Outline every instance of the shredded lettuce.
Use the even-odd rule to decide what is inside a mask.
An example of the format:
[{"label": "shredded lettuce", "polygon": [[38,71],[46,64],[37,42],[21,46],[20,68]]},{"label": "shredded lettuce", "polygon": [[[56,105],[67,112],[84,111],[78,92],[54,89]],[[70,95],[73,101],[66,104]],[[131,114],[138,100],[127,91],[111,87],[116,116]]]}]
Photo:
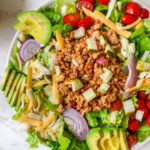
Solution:
[{"label": "shredded lettuce", "polygon": [[63,34],[67,33],[68,31],[72,31],[73,29],[70,23],[69,24],[61,25],[58,24],[53,26],[52,28],[52,32],[55,36],[57,30],[58,30]]},{"label": "shredded lettuce", "polygon": [[38,148],[40,142],[41,142],[37,134],[37,131],[29,131],[27,132],[28,134],[28,138],[26,140],[30,145],[31,148]]},{"label": "shredded lettuce", "polygon": [[150,126],[146,124],[146,121],[143,121],[145,122],[141,122],[143,123],[141,124],[139,129],[137,130],[138,136],[138,142],[141,142],[145,140],[150,134]]},{"label": "shredded lettuce", "polygon": [[137,100],[138,100],[136,95],[133,95],[132,98],[133,103],[135,107],[138,107]]},{"label": "shredded lettuce", "polygon": [[149,19],[145,19],[143,20],[144,26],[145,27],[147,32],[150,32],[150,19],[148,18]]},{"label": "shredded lettuce", "polygon": [[125,115],[123,108],[121,108],[118,112],[116,123],[117,124],[114,126],[119,127],[122,125],[122,121]]},{"label": "shredded lettuce", "polygon": [[47,68],[50,68],[49,60],[49,56],[45,53],[43,53],[43,59],[44,63]]},{"label": "shredded lettuce", "polygon": [[100,11],[101,11],[106,13],[108,9],[108,5],[103,5],[98,2],[98,0],[96,0],[95,4],[95,8],[94,11],[97,11],[95,10]]},{"label": "shredded lettuce", "polygon": [[58,149],[60,145],[58,141],[51,141],[49,140],[44,142],[45,145],[50,147],[51,149],[52,150],[58,150]]},{"label": "shredded lettuce", "polygon": [[18,118],[22,113],[23,112],[21,107],[20,107],[13,116],[12,118],[13,120],[17,120]]}]

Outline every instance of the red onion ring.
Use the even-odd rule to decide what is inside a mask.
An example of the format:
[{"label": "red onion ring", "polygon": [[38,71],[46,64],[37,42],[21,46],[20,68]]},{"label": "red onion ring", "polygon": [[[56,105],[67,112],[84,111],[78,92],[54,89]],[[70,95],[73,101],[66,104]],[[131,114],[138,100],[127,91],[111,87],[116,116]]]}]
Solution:
[{"label": "red onion ring", "polygon": [[40,43],[33,39],[27,39],[27,40],[23,42],[19,49],[19,56],[22,61],[25,62],[32,58],[32,57],[38,53],[41,48],[41,47]]},{"label": "red onion ring", "polygon": [[85,117],[84,119],[79,112],[73,108],[70,108],[66,107],[66,109],[63,114],[64,115],[64,119],[72,132],[77,138],[80,141],[82,141],[86,139],[86,136],[89,131],[89,129],[86,119],[85,121]]},{"label": "red onion ring", "polygon": [[128,65],[129,73],[128,78],[125,85],[125,99],[126,99],[132,96],[132,92],[127,92],[126,90],[129,88],[131,88],[135,86],[137,82],[138,76],[138,71],[136,69],[136,59],[134,55],[135,54],[131,52],[129,58]]},{"label": "red onion ring", "polygon": [[108,61],[103,57],[101,57],[97,59],[96,58],[96,62],[100,64],[104,64],[103,65]]}]

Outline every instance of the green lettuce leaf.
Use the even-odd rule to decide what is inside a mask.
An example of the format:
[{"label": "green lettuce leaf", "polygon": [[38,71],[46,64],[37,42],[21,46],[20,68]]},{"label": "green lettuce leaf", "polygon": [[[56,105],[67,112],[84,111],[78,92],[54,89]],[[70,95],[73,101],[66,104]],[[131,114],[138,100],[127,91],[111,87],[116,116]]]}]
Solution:
[{"label": "green lettuce leaf", "polygon": [[116,123],[117,124],[114,126],[119,127],[123,124],[122,123],[123,119],[125,115],[123,108],[121,108],[118,112]]},{"label": "green lettuce leaf", "polygon": [[133,103],[135,107],[138,107],[137,100],[138,102],[137,96],[135,95],[133,95],[132,98]]},{"label": "green lettuce leaf", "polygon": [[94,11],[97,11],[95,10],[100,11],[101,11],[106,13],[108,9],[108,5],[103,5],[101,4],[96,0],[95,4],[95,8]]},{"label": "green lettuce leaf", "polygon": [[139,129],[137,130],[138,136],[138,142],[141,142],[145,140],[150,134],[150,126],[146,124],[146,121],[143,121],[145,122],[141,122],[143,123],[141,124]]},{"label": "green lettuce leaf", "polygon": [[45,144],[45,145],[50,147],[51,149],[52,150],[59,150],[57,149],[61,146],[60,145],[58,141],[54,141],[46,140],[48,141],[44,141],[43,144]]},{"label": "green lettuce leaf", "polygon": [[42,7],[38,10],[42,13],[51,21],[52,25],[59,24],[63,24],[62,16],[58,13],[54,11],[56,10],[52,9],[54,8]]},{"label": "green lettuce leaf", "polygon": [[26,140],[30,145],[31,148],[38,148],[40,142],[41,142],[37,134],[37,131],[29,131],[27,132],[28,134],[28,138]]},{"label": "green lettuce leaf", "polygon": [[52,28],[52,32],[55,36],[57,30],[58,30],[63,34],[67,33],[68,31],[72,31],[73,29],[70,23],[69,24],[61,25],[58,24],[53,26]]},{"label": "green lettuce leaf", "polygon": [[12,118],[13,120],[17,120],[19,116],[23,113],[22,108],[20,107],[13,116]]},{"label": "green lettuce leaf", "polygon": [[146,62],[150,63],[150,54],[149,54],[146,60]]},{"label": "green lettuce leaf", "polygon": [[148,18],[149,19],[145,19],[143,20],[144,26],[145,27],[147,32],[150,32],[150,19]]},{"label": "green lettuce leaf", "polygon": [[43,53],[42,57],[43,55],[43,60],[46,67],[49,68],[50,66],[49,61],[49,57],[46,53]]}]

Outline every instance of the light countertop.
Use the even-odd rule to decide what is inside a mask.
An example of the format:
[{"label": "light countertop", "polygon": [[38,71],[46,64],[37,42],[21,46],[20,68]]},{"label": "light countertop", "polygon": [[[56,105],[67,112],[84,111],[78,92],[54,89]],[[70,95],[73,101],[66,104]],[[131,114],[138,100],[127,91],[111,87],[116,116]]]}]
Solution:
[{"label": "light countertop", "polygon": [[[11,41],[15,33],[15,31],[12,26],[13,22],[15,22],[17,14],[22,11],[27,9],[38,8],[43,2],[50,1],[48,0],[0,0],[0,80],[1,82],[3,72],[4,70],[8,52]],[[27,136],[25,130],[25,126],[20,125],[20,124],[13,120],[11,118],[14,113],[7,103],[1,91],[0,92],[0,150],[30,150],[28,143],[24,142]],[[150,148],[150,144],[148,144],[144,146],[143,145],[142,150],[149,150]],[[40,147],[36,150],[47,150],[51,148],[49,148],[40,145]],[[149,0],[142,0],[142,3],[146,3],[150,5]]]}]

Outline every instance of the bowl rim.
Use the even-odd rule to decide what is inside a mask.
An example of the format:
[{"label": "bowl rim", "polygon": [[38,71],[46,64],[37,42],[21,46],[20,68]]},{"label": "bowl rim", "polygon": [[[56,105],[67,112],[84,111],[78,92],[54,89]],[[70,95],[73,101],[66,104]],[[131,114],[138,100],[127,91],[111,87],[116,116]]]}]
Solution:
[{"label": "bowl rim", "polygon": [[[6,68],[7,67],[10,60],[10,58],[12,54],[13,48],[16,43],[18,39],[17,40],[19,33],[19,31],[15,31],[17,32],[15,33],[13,38],[9,47],[9,49],[6,62],[5,67]],[[144,141],[139,143],[139,142],[132,147],[131,150],[136,150],[140,148],[144,145],[148,143],[149,142],[150,144],[150,135],[149,137],[144,140]],[[31,9],[33,10],[37,10],[41,7],[45,7],[49,5],[55,1],[56,0],[50,0],[46,2],[42,2],[44,3],[40,6],[36,8]],[[150,10],[150,7],[147,6],[145,2],[144,4],[142,0],[132,0],[136,2],[137,2],[146,8]]]}]

